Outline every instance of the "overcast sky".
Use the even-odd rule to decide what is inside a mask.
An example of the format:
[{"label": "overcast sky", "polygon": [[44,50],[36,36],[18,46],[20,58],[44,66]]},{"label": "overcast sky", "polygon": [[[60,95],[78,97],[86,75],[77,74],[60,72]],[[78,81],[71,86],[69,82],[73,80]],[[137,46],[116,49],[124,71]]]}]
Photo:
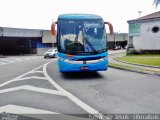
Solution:
[{"label": "overcast sky", "polygon": [[151,4],[153,4],[153,0],[0,0],[0,27],[10,27],[21,28],[42,29],[50,29],[51,24],[52,20],[56,21],[59,14],[68,13],[86,13],[97,14],[103,17],[104,21],[108,21],[112,23],[114,27],[114,31],[117,32],[128,32],[128,27],[127,20],[129,20],[134,19],[139,17],[139,15],[138,11],[142,11],[141,16],[143,16],[160,10],[159,8],[155,9],[155,6]]}]

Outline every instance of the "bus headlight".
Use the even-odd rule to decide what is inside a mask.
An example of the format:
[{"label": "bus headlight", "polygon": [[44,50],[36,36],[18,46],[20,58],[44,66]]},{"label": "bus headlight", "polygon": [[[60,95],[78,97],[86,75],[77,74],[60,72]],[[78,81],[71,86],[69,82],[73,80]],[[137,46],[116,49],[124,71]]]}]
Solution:
[{"label": "bus headlight", "polygon": [[103,58],[104,60],[108,59],[108,56],[106,56]]},{"label": "bus headlight", "polygon": [[60,58],[58,59],[64,62],[68,62],[69,60],[64,58]]},{"label": "bus headlight", "polygon": [[99,60],[99,61],[103,61],[109,58],[107,57],[109,56],[106,56],[100,59]]}]

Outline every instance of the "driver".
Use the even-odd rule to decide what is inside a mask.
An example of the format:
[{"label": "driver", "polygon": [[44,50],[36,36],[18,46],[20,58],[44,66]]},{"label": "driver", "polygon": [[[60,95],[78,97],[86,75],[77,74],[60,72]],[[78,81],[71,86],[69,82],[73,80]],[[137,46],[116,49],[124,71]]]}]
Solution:
[{"label": "driver", "polygon": [[83,46],[78,40],[78,35],[75,36],[75,41],[74,41],[70,43],[69,43],[67,48],[69,48],[69,50],[76,51],[83,51],[84,47]]}]

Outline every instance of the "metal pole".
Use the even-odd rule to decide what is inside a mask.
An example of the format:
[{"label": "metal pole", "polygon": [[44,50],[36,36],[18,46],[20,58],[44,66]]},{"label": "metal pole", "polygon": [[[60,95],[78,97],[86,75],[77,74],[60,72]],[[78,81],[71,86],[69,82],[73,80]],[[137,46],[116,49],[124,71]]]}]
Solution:
[{"label": "metal pole", "polygon": [[29,40],[29,44],[30,50],[30,54],[32,54],[31,49],[32,45],[31,47],[31,40]]},{"label": "metal pole", "polygon": [[140,13],[141,15],[142,11],[138,11],[139,15],[139,19],[140,17]]},{"label": "metal pole", "polygon": [[115,32],[114,35],[114,47],[116,47],[116,41]]}]

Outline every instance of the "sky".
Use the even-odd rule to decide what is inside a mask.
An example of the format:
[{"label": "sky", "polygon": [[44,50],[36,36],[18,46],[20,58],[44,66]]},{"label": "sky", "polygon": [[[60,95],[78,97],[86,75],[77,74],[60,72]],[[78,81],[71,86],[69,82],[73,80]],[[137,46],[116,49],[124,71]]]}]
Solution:
[{"label": "sky", "polygon": [[[114,28],[114,32],[123,33],[127,33],[128,31],[128,25],[127,21],[133,19],[135,19],[139,17],[138,11],[142,11],[141,15],[139,16],[143,16],[154,12],[160,11],[160,6],[156,9],[155,10],[155,5],[153,5],[153,0],[0,0],[0,27],[8,27],[19,28],[40,29],[45,29],[50,30],[52,21],[56,21],[58,16],[58,15],[66,13],[83,13],[96,14],[101,16],[104,20],[112,23]],[[106,25],[107,31],[108,29]]]}]

